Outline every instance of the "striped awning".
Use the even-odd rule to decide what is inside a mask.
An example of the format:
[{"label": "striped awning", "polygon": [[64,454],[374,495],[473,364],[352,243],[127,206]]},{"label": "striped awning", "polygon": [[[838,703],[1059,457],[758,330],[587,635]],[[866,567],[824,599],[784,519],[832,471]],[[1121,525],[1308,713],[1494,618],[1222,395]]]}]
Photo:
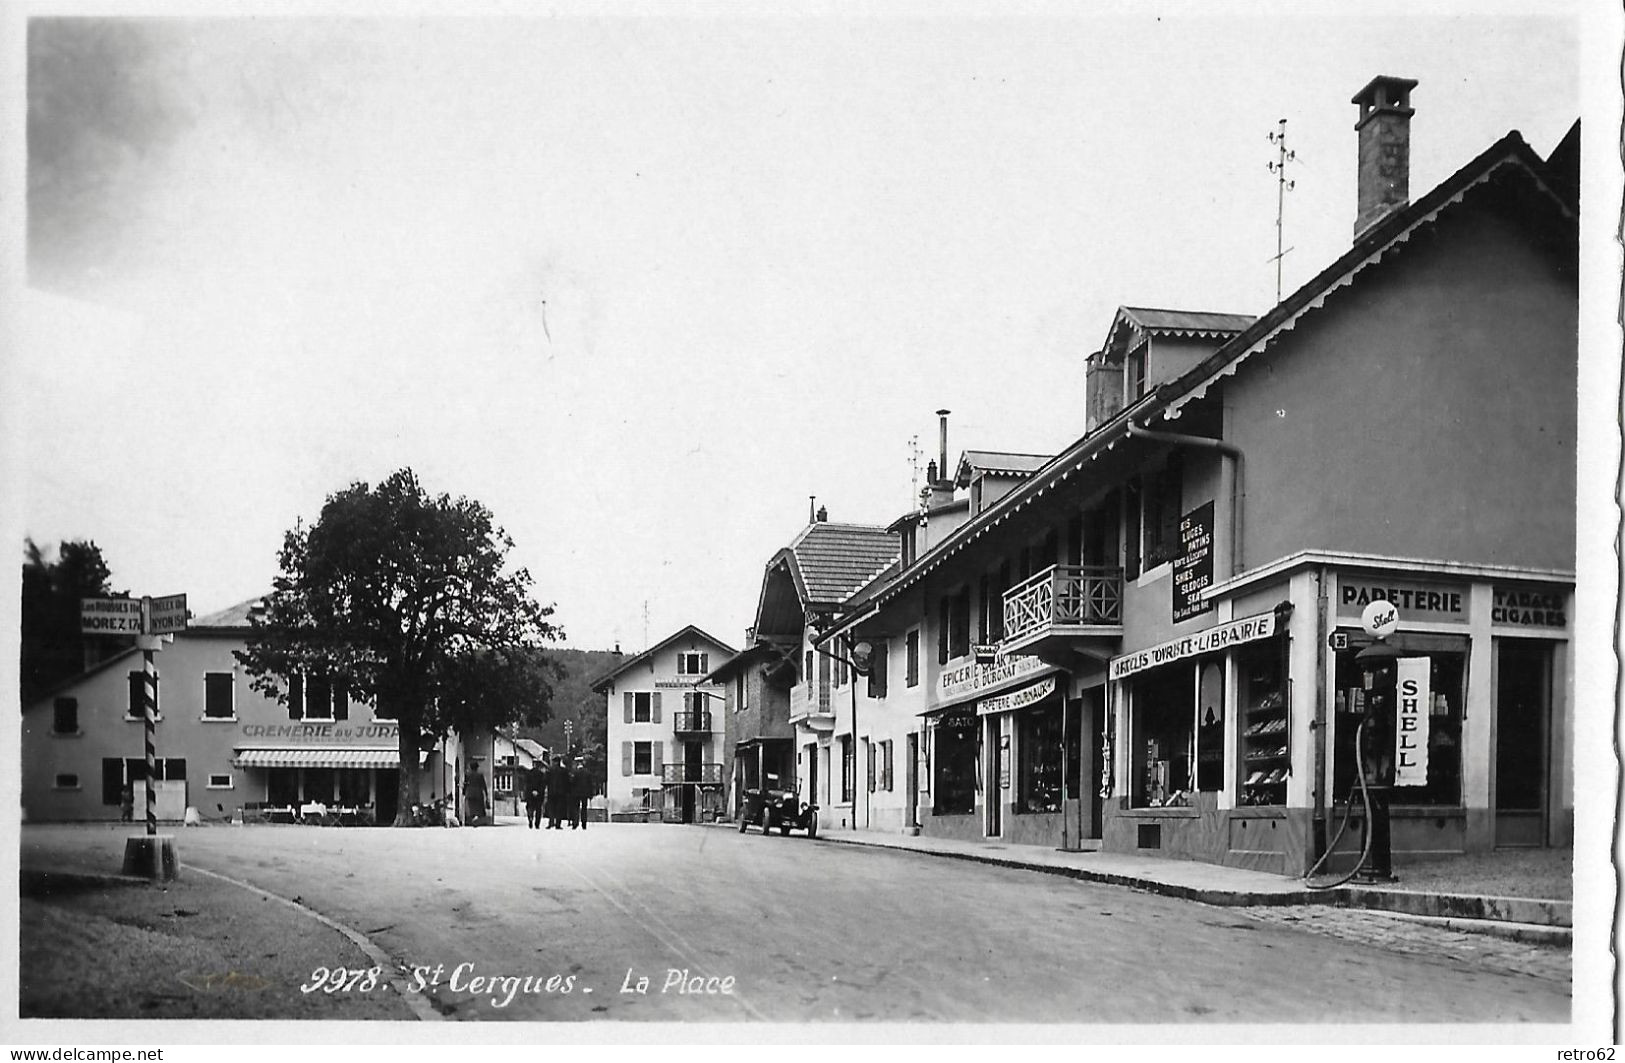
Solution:
[{"label": "striped awning", "polygon": [[398,751],[392,749],[318,748],[285,749],[245,748],[236,750],[234,760],[235,766],[247,768],[397,768],[400,764]]}]

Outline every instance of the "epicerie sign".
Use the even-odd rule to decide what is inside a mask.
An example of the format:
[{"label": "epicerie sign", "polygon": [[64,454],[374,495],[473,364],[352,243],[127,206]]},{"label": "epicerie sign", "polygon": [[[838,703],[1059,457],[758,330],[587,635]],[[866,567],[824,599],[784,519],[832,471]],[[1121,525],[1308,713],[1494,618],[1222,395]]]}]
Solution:
[{"label": "epicerie sign", "polygon": [[1038,658],[1030,655],[1000,655],[993,662],[986,664],[969,664],[942,672],[939,678],[939,701],[988,690],[1015,680],[1054,669]]},{"label": "epicerie sign", "polygon": [[1275,632],[1275,615],[1272,611],[1225,624],[1185,637],[1111,659],[1108,678],[1116,680],[1144,670],[1244,643],[1271,637]]}]

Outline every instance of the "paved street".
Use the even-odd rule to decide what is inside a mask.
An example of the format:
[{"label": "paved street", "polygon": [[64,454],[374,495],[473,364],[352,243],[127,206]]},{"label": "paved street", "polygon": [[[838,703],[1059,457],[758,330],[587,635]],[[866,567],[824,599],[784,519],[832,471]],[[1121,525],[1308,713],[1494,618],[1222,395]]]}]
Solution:
[{"label": "paved street", "polygon": [[[714,828],[599,824],[585,832],[525,830],[521,825],[459,831],[221,826],[177,832],[181,861],[293,898],[364,935],[404,969],[371,992],[414,995],[456,1019],[1157,1023],[1180,1022],[1566,1022],[1571,1002],[1562,963],[1497,962],[1534,947],[1507,943],[1486,952],[1399,952],[1437,931],[1367,912],[1322,916],[1312,931],[1292,921],[1023,871],[926,856]],[[115,870],[127,830],[39,826],[24,831],[24,851],[37,842],[106,850],[107,870]],[[311,954],[311,969],[334,960]]]}]

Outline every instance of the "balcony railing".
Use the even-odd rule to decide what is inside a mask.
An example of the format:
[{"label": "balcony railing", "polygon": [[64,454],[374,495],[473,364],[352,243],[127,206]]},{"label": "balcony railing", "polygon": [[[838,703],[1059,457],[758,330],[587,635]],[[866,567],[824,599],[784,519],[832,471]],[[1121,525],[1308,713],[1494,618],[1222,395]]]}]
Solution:
[{"label": "balcony railing", "polygon": [[808,726],[823,729],[833,726],[833,712],[830,699],[829,684],[816,682],[810,686],[804,682],[791,689],[789,701],[789,717],[791,723],[804,723]]},{"label": "balcony railing", "polygon": [[712,720],[712,713],[708,710],[676,712],[673,717],[674,731],[678,733],[709,732],[713,731]]},{"label": "balcony railing", "polygon": [[1003,606],[1005,643],[1015,642],[1059,628],[1121,628],[1123,571],[1118,567],[1057,565],[1041,571],[1005,593]]},{"label": "balcony railing", "polygon": [[719,763],[678,763],[662,763],[662,780],[664,784],[720,784],[723,780],[723,766]]}]

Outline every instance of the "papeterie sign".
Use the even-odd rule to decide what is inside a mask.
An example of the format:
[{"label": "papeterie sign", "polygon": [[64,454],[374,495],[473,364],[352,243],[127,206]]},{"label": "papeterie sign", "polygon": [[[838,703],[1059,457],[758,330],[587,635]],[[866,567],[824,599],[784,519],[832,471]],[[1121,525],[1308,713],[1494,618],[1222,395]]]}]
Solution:
[{"label": "papeterie sign", "polygon": [[1117,680],[1147,669],[1227,648],[1231,646],[1271,637],[1276,632],[1276,614],[1272,611],[1228,623],[1188,636],[1172,640],[1152,647],[1113,658],[1109,666],[1109,679]]},{"label": "papeterie sign", "polygon": [[1012,711],[1037,703],[1050,695],[1055,690],[1055,677],[1049,676],[1033,684],[1007,694],[985,699],[978,703],[978,715],[988,715]]},{"label": "papeterie sign", "polygon": [[1421,583],[1393,580],[1372,580],[1343,576],[1339,580],[1338,614],[1357,619],[1372,601],[1387,600],[1409,621],[1433,621],[1466,622],[1469,618],[1467,589],[1458,585]]}]

